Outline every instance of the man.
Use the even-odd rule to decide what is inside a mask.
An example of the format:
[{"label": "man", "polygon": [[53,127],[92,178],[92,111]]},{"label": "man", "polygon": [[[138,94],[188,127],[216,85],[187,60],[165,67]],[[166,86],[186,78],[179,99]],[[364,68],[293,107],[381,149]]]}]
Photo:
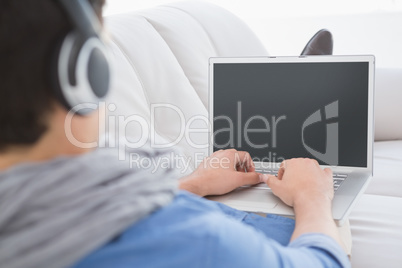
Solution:
[{"label": "man", "polygon": [[[178,182],[174,168],[159,169],[154,173],[148,168],[129,168],[126,161],[119,161],[112,149],[91,150],[74,146],[66,136],[65,121],[69,111],[56,95],[48,73],[51,58],[59,41],[73,28],[58,1],[44,0],[31,1],[11,0],[0,0],[0,68],[2,85],[0,95],[0,267],[7,267],[346,267],[350,265],[342,248],[338,232],[331,215],[331,201],[333,197],[332,176],[330,169],[322,170],[316,161],[307,159],[291,159],[284,162],[277,177],[256,173],[251,158],[247,153],[234,150],[218,151],[205,160],[193,173]],[[205,200],[199,196],[226,193],[242,185],[259,183],[265,181],[277,196],[295,209],[296,220],[270,215],[266,218],[232,209],[221,204]],[[71,121],[71,130],[77,140],[84,142],[98,141],[98,112],[87,115],[75,115]],[[134,151],[145,158],[163,157],[167,152],[143,148]],[[89,0],[100,19],[103,2],[99,0]]]}]

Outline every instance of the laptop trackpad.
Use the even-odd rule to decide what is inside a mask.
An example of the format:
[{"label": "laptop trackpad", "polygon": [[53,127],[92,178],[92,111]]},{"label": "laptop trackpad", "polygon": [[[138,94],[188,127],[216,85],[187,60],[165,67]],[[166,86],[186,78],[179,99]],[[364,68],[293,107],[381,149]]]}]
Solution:
[{"label": "laptop trackpad", "polygon": [[252,207],[256,208],[271,209],[275,208],[280,201],[276,196],[274,196],[272,192],[268,190],[256,189],[244,188],[240,188],[228,194],[227,198],[224,203],[228,205]]}]

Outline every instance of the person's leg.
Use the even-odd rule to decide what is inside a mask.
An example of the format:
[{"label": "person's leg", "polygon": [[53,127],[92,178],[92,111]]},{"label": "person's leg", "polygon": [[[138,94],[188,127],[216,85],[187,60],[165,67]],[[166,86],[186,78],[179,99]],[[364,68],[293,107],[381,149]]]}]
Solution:
[{"label": "person's leg", "polygon": [[240,221],[260,231],[267,237],[274,240],[283,245],[287,245],[289,242],[292,234],[294,230],[295,223],[293,219],[288,218],[270,214],[268,215],[258,215],[254,213],[250,213],[242,211],[237,210],[218,202],[215,202],[220,208],[222,212],[232,219]]}]

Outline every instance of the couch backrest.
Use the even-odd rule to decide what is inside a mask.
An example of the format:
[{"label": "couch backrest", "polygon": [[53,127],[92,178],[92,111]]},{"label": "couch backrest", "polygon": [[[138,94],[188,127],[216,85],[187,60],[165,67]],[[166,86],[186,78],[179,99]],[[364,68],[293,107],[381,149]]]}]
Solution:
[{"label": "couch backrest", "polygon": [[[117,108],[111,115],[119,115],[132,116],[132,122],[126,126],[124,131],[134,142],[144,138],[144,128],[140,128],[141,116],[149,125],[151,121],[151,105],[167,104],[171,106],[155,108],[155,126],[156,134],[149,137],[157,143],[163,143],[175,141],[179,137],[184,137],[177,144],[192,161],[207,155],[208,134],[204,133],[192,133],[184,136],[182,123],[190,124],[189,128],[206,128],[208,101],[208,61],[210,57],[225,56],[263,56],[268,54],[263,45],[245,23],[229,12],[217,6],[203,2],[192,1],[172,4],[125,14],[114,15],[106,18],[105,23],[112,36],[112,46],[114,66],[114,70],[117,74],[112,86],[112,93],[108,102],[116,104]],[[108,126],[111,130],[117,128],[113,122]],[[120,134],[123,130],[124,124],[120,124]]]}]

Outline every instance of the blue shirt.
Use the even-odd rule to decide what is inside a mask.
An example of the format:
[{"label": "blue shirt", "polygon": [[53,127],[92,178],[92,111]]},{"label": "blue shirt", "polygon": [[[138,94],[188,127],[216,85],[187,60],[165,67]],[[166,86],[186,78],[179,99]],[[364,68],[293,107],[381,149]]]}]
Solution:
[{"label": "blue shirt", "polygon": [[256,267],[351,267],[347,256],[333,239],[325,235],[316,233],[305,234],[289,243],[290,238],[294,228],[294,220],[269,214],[266,218],[257,215],[236,210],[219,203],[206,200],[186,192],[181,191],[171,204],[155,212],[146,218],[136,223],[112,241],[87,256],[74,266],[74,268],[97,268],[110,267],[114,268],[139,267],[209,267],[214,268],[229,267],[233,268]]}]

